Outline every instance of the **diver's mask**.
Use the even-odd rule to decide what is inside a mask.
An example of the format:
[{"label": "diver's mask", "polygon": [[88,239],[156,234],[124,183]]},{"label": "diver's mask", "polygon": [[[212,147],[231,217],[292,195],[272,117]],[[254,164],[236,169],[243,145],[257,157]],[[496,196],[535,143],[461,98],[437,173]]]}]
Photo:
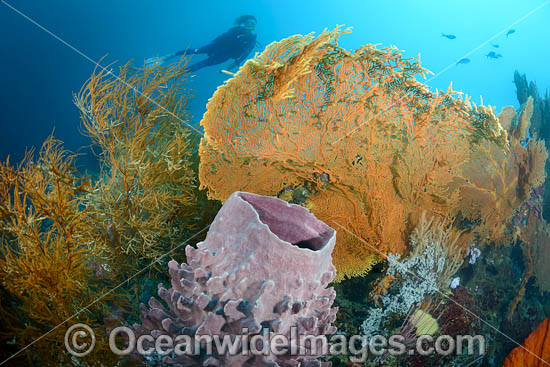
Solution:
[{"label": "diver's mask", "polygon": [[245,28],[251,31],[254,31],[256,28],[256,22],[253,20],[250,20],[243,22],[241,25]]}]

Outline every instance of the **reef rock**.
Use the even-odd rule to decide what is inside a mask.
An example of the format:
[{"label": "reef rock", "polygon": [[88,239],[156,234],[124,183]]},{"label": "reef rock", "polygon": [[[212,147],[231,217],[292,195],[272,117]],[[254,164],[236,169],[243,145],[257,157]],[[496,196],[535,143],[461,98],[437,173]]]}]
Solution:
[{"label": "reef rock", "polygon": [[[190,246],[186,248],[187,262],[180,265],[173,260],[168,264],[172,287],[168,290],[160,284],[158,294],[168,305],[168,310],[154,297],[149,300],[149,307],[142,305],[141,325],[133,326],[137,331],[157,338],[162,334],[173,338],[186,334],[192,341],[189,349],[179,355],[173,352],[164,358],[164,362],[181,366],[319,366],[323,364],[316,358],[327,352],[303,342],[305,335],[315,336],[335,333],[334,322],[337,308],[331,308],[336,292],[327,286],[336,275],[331,256],[335,243],[336,232],[304,208],[273,197],[261,196],[244,192],[235,192],[227,200],[215,218],[204,241],[198,244],[196,249]],[[211,352],[203,345],[197,349],[196,341],[205,336],[231,337],[239,342],[236,354],[221,353],[214,344]],[[277,348],[262,349],[261,343],[251,340],[263,335],[271,339],[276,335],[281,335],[282,341]],[[255,347],[263,353],[243,352],[244,348],[251,350]]]}]

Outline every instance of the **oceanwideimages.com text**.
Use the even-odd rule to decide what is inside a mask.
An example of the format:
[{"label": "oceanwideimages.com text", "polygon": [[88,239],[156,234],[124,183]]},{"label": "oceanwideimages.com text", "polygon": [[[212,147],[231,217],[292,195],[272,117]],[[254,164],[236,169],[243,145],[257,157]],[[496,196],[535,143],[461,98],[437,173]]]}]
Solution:
[{"label": "oceanwideimages.com text", "polygon": [[[434,354],[445,355],[485,355],[485,338],[480,335],[460,335],[456,336],[442,335],[437,336],[427,335],[418,336],[413,342],[401,335],[393,335],[389,336],[377,335],[368,338],[363,335],[355,335],[349,336],[337,334],[331,336],[321,335],[300,335],[296,327],[291,328],[288,334],[276,334],[266,328],[261,333],[249,335],[248,330],[242,329],[242,335],[179,335],[175,336],[161,335],[154,337],[150,335],[136,335],[135,331],[125,326],[118,326],[109,333],[109,348],[115,354],[121,356],[132,354],[165,356],[200,355],[200,354],[233,356],[240,355],[276,356],[289,355],[297,357],[306,357],[326,355],[347,355],[353,363],[364,362],[369,356],[398,355],[429,355]],[[92,330],[87,325],[77,324],[70,328],[65,337],[66,348],[72,354],[79,357],[89,354],[95,346],[96,340]]]}]

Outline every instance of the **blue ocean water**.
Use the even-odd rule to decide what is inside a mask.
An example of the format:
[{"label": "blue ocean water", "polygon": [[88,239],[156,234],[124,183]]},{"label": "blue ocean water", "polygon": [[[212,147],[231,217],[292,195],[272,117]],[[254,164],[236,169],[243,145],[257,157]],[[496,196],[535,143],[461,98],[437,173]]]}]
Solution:
[{"label": "blue ocean water", "polygon": [[[341,36],[340,45],[351,50],[369,42],[386,46],[395,45],[409,57],[420,56],[424,66],[436,74],[428,84],[433,88],[446,89],[452,80],[454,89],[472,96],[472,101],[478,103],[481,95],[485,104],[496,106],[498,111],[505,105],[517,105],[513,75],[515,69],[527,74],[528,80],[534,80],[542,91],[550,87],[548,64],[550,57],[550,4],[539,0],[517,1],[466,0],[462,1],[337,1],[249,0],[232,2],[222,1],[111,1],[103,0],[74,2],[54,0],[48,2],[9,0],[0,4],[0,112],[0,160],[12,155],[12,161],[19,161],[28,147],[41,145],[45,138],[55,130],[55,136],[64,141],[69,150],[85,152],[90,140],[79,133],[79,114],[72,102],[72,93],[78,91],[93,71],[95,61],[106,55],[103,65],[116,61],[120,63],[133,59],[139,64],[146,58],[204,45],[230,27],[234,18],[242,14],[253,14],[258,20],[257,30],[258,40],[263,46],[294,34],[318,33],[341,24],[353,27],[353,34]],[[204,112],[207,100],[228,76],[219,72],[228,64],[198,70],[190,85],[196,94],[191,106],[192,123],[198,124]],[[492,50],[503,55],[501,59],[491,59],[484,56]],[[470,63],[454,65],[464,57],[470,59]],[[442,38],[442,33],[456,35],[455,39]],[[508,38],[504,34],[510,29],[516,30]]]}]

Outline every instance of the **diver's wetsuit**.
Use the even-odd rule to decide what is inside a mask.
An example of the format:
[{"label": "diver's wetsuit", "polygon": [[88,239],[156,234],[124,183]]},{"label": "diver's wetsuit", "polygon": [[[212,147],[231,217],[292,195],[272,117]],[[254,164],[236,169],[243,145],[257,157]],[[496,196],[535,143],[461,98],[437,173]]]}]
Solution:
[{"label": "diver's wetsuit", "polygon": [[207,66],[210,66],[222,63],[230,59],[234,59],[237,65],[243,62],[253,49],[256,43],[256,35],[250,30],[242,26],[236,26],[231,28],[226,32],[216,38],[208,45],[192,50],[183,50],[176,53],[176,57],[186,54],[207,54],[209,57],[190,66],[189,70],[192,72]]}]

